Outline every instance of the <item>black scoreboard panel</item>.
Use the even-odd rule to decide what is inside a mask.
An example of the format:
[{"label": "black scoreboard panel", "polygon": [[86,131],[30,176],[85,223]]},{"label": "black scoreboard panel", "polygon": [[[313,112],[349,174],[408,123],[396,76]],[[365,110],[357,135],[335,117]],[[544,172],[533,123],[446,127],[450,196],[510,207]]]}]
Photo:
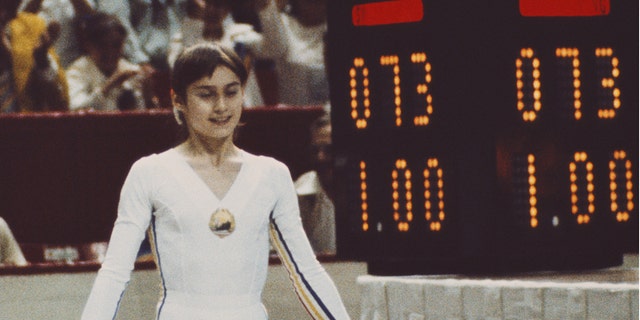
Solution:
[{"label": "black scoreboard panel", "polygon": [[336,168],[338,253],[341,258],[367,261],[370,274],[489,272],[596,268],[620,264],[623,252],[638,252],[638,5],[637,1],[596,0],[443,1],[427,0],[357,1],[329,1],[328,59]]}]

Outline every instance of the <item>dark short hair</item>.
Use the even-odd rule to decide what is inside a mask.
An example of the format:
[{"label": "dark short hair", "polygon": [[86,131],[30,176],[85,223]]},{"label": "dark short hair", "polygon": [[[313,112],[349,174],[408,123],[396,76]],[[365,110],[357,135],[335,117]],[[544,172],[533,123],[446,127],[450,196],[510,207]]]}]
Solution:
[{"label": "dark short hair", "polygon": [[248,72],[241,58],[236,54],[234,50],[217,43],[209,42],[204,42],[189,47],[179,54],[174,64],[171,79],[171,87],[178,98],[186,98],[186,90],[188,86],[203,77],[212,75],[218,66],[224,66],[228,68],[238,76],[243,86],[245,85],[248,77]]},{"label": "dark short hair", "polygon": [[78,38],[81,43],[84,44],[100,45],[103,41],[105,36],[112,32],[116,32],[124,38],[128,35],[126,29],[117,16],[102,12],[95,12],[84,16],[77,17],[77,26],[76,24]]}]

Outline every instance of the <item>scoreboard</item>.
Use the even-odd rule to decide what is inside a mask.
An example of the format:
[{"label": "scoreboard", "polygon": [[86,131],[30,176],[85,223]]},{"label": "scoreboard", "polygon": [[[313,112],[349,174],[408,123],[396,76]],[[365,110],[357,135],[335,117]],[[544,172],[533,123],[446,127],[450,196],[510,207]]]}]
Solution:
[{"label": "scoreboard", "polygon": [[598,268],[621,264],[623,253],[638,250],[638,1],[609,0],[446,0],[329,0],[327,49],[334,145],[338,257],[366,261],[371,274],[421,274],[463,272],[496,272]]}]

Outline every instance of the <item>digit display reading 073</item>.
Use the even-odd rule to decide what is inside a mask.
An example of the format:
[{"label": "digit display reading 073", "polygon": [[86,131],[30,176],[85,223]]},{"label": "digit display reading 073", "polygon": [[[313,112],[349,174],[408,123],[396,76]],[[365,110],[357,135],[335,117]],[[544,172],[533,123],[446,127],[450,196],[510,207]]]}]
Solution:
[{"label": "digit display reading 073", "polygon": [[329,2],[327,52],[331,97],[335,168],[338,257],[366,261],[371,274],[421,274],[463,272],[496,272],[600,268],[621,264],[623,252],[638,252],[638,1],[608,0],[480,0],[468,1],[436,0],[338,0]]}]

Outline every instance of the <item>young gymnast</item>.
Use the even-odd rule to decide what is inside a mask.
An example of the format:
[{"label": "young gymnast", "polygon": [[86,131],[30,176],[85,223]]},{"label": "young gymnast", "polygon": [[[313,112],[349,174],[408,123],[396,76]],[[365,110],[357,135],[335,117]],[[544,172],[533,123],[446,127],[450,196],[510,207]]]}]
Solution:
[{"label": "young gymnast", "polygon": [[322,266],[316,259],[302,226],[294,185],[287,167],[273,158],[251,154],[234,145],[233,137],[241,115],[247,72],[240,58],[230,49],[211,43],[202,43],[186,49],[176,60],[172,73],[173,99],[176,119],[187,131],[187,139],[174,148],[142,158],[133,165],[123,186],[118,212],[106,256],[84,310],[82,319],[113,319],[132,271],[140,243],[148,230],[161,280],[161,294],[156,311],[156,320],[183,319],[265,320],[269,317],[260,299],[267,275],[270,241],[289,273],[299,298],[313,319],[349,319],[336,287]]}]

